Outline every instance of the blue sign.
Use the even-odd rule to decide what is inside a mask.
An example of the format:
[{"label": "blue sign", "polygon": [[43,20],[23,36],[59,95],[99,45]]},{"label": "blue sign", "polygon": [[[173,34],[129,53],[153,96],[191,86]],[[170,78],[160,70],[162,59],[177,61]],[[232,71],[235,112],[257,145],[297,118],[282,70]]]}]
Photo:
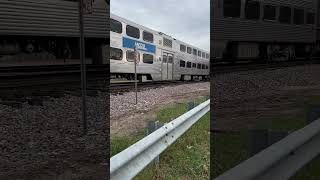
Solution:
[{"label": "blue sign", "polygon": [[124,37],[123,38],[123,47],[128,48],[132,48],[133,50],[136,45],[137,47],[137,49],[143,51],[151,53],[155,53],[156,52],[156,48],[155,45],[148,44],[143,42],[138,41]]}]

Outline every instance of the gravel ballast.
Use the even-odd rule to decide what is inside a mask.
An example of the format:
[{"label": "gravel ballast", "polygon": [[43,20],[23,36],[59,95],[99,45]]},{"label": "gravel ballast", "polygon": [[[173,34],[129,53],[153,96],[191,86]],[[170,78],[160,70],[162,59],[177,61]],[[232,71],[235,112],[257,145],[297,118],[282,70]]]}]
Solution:
[{"label": "gravel ballast", "polygon": [[[249,127],[249,118],[262,119],[271,115],[270,110],[274,112],[279,111],[275,113],[276,116],[286,109],[290,111],[288,105],[300,97],[304,95],[303,88],[307,91],[313,90],[313,95],[316,91],[313,89],[320,89],[320,65],[302,65],[304,66],[289,67],[278,69],[270,69],[231,73],[218,75],[212,78],[211,91],[215,122],[214,128],[219,128],[228,129],[234,127],[238,128],[243,127]],[[301,91],[292,91],[292,89],[299,90]],[[268,111],[264,111],[261,109],[267,109]]]},{"label": "gravel ballast", "polygon": [[[90,168],[91,165],[100,164],[105,166],[107,160],[108,145],[107,140],[109,132],[108,115],[108,94],[101,94],[96,97],[88,97],[87,110],[88,108],[88,135],[82,136],[81,105],[81,98],[67,95],[61,98],[51,98],[43,102],[43,106],[32,106],[27,103],[23,103],[21,108],[14,108],[0,104],[0,179],[15,179],[23,177],[23,179],[32,179],[36,178],[43,179],[48,176],[57,176],[62,174],[67,170],[77,174],[77,179],[81,177],[80,173],[85,176],[86,172],[76,171],[77,168]],[[106,176],[106,172],[96,172],[94,173]],[[72,179],[71,175],[68,179]]]}]

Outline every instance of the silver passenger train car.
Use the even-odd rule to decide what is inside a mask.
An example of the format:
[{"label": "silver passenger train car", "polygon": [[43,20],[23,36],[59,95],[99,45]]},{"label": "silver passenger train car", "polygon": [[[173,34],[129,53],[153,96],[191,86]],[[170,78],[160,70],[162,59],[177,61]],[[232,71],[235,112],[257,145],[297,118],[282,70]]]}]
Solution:
[{"label": "silver passenger train car", "polygon": [[183,42],[165,34],[148,28],[125,19],[111,13],[110,18],[110,68],[111,78],[125,78],[131,80],[134,78],[134,57],[135,59],[134,49],[136,46],[139,53],[139,60],[137,64],[137,72],[139,80],[152,80],[156,81],[165,80],[187,80],[204,79],[209,76],[209,53],[205,51]]},{"label": "silver passenger train car", "polygon": [[211,41],[213,61],[234,61],[243,59],[268,60],[290,60],[298,58],[308,58],[314,53],[318,51],[319,47],[317,44],[318,22],[317,14],[319,7],[317,0],[214,0],[212,6],[213,6],[212,17],[213,29],[211,33],[212,38]]},{"label": "silver passenger train car", "polygon": [[[79,17],[78,0],[0,0],[0,66],[38,65],[70,64],[79,63]],[[95,0],[93,4],[93,13],[84,15],[84,31],[86,43],[86,54],[88,63],[99,64],[107,63],[103,58],[103,52],[109,41],[109,26],[108,22],[109,6],[105,0]]]}]

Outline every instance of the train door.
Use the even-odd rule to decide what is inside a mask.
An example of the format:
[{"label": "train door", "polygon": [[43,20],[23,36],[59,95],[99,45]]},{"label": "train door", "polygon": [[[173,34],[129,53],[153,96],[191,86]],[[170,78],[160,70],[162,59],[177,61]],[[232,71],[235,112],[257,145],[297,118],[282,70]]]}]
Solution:
[{"label": "train door", "polygon": [[173,59],[174,57],[172,53],[164,52],[162,53],[162,57],[163,61],[162,59],[161,71],[162,75],[161,73],[162,80],[172,80],[173,78]]},{"label": "train door", "polygon": [[168,65],[167,63],[168,67],[167,76],[168,76],[168,80],[173,80],[173,54],[168,54]]}]

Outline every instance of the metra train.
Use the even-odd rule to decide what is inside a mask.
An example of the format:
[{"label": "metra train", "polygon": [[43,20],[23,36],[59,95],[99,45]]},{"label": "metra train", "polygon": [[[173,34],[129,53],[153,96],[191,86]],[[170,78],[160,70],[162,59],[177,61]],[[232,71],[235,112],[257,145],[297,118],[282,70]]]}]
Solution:
[{"label": "metra train", "polygon": [[[79,12],[77,0],[0,0],[0,66],[21,66],[75,64],[79,64]],[[93,14],[84,15],[84,31],[86,47],[86,62],[89,64],[106,64],[108,55],[107,51],[109,40],[109,25],[108,21],[109,11],[109,6],[105,0],[95,0],[93,4]]]},{"label": "metra train", "polygon": [[112,78],[125,78],[130,80],[134,78],[134,59],[135,57],[134,48],[136,46],[139,53],[137,67],[137,72],[139,80],[152,80],[156,81],[163,80],[187,80],[204,79],[209,76],[209,53],[201,49],[178,40],[161,32],[155,31],[115,15],[111,13],[110,18],[110,69]]},{"label": "metra train", "polygon": [[234,62],[240,60],[259,60],[282,61],[298,59],[298,58],[307,59],[318,54],[319,50],[319,45],[318,41],[320,37],[319,24],[319,20],[317,12],[320,7],[317,0],[213,0],[211,5],[213,9],[211,13],[213,28],[211,32],[212,61],[223,61]]}]

